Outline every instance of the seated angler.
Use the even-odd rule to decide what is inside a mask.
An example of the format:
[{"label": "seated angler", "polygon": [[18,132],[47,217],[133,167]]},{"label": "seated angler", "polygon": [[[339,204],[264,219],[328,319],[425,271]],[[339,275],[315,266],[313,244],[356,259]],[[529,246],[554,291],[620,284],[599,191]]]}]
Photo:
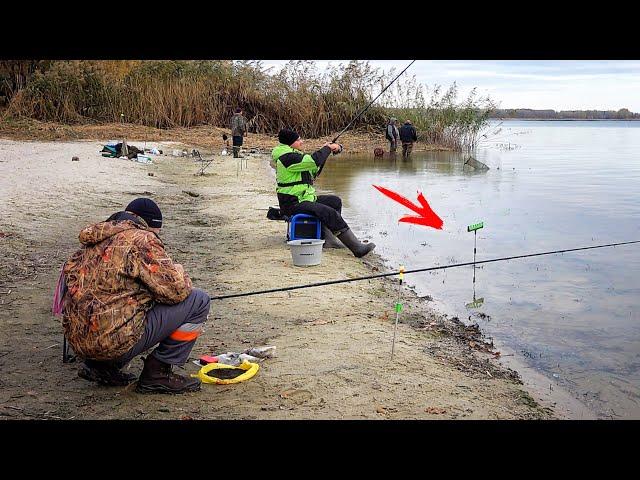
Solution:
[{"label": "seated angler", "polygon": [[342,201],[337,195],[316,195],[313,185],[314,179],[332,152],[339,152],[342,147],[336,143],[326,144],[319,150],[311,154],[306,154],[301,151],[303,141],[294,130],[284,129],[279,132],[278,137],[280,144],[273,149],[272,156],[276,168],[277,194],[282,215],[291,216],[302,213],[312,215],[320,219],[322,226],[325,240],[328,246],[338,246],[335,235],[357,257],[362,257],[375,248],[375,243],[361,243],[355,236],[341,215]]},{"label": "seated angler", "polygon": [[137,390],[141,392],[179,393],[200,390],[200,380],[172,373],[172,366],[185,364],[209,312],[210,298],[204,291],[192,288],[192,282],[182,266],[169,258],[159,237],[162,217],[159,207],[151,199],[137,198],[122,211],[114,214],[105,221],[83,228],[79,237],[82,247],[66,263],[63,269],[63,277],[67,290],[63,297],[63,325],[66,337],[73,350],[84,362],[78,373],[80,377],[105,385],[122,386],[133,382],[136,377],[121,370],[138,355],[158,345],[144,360],[144,367],[138,381]]}]

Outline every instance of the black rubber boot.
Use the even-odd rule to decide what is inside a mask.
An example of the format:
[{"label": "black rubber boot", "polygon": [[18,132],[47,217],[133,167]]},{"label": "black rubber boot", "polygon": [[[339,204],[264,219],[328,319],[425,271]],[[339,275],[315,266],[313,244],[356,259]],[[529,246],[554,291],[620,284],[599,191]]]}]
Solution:
[{"label": "black rubber boot", "polygon": [[331,231],[330,229],[323,225],[322,226],[322,230],[324,237],[325,243],[323,244],[323,248],[344,248],[344,246],[338,239]]},{"label": "black rubber boot", "polygon": [[239,158],[239,147],[234,146],[233,149],[233,157],[235,158]]},{"label": "black rubber boot", "polygon": [[141,393],[170,393],[175,394],[200,390],[201,384],[200,380],[196,378],[186,377],[173,373],[171,369],[171,365],[160,361],[154,355],[148,355],[144,361],[144,367],[139,379],[136,390]]},{"label": "black rubber boot", "polygon": [[126,373],[113,366],[99,362],[88,360],[87,360],[78,368],[78,376],[84,379],[98,383],[107,386],[125,386],[134,382],[137,378],[135,375]]},{"label": "black rubber boot", "polygon": [[363,243],[358,240],[350,229],[348,229],[339,235],[338,234],[338,239],[358,258],[362,257],[367,254],[375,248],[375,244],[371,242],[366,244]]}]

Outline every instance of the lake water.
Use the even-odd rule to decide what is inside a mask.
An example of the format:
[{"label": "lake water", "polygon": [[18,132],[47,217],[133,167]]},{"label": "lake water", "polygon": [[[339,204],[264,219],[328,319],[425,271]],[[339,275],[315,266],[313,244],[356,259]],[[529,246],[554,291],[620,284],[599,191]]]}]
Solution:
[{"label": "lake water", "polygon": [[[467,232],[467,226],[483,220],[485,227],[477,232],[477,260],[640,239],[640,122],[593,121],[556,122],[548,121],[506,121],[500,125],[494,122],[485,141],[473,155],[491,169],[482,173],[465,166],[463,155],[449,152],[414,153],[410,159],[347,155],[331,157],[316,185],[323,194],[333,192],[343,198],[345,217],[356,233],[377,243],[376,250],[395,271],[400,264],[409,269],[473,261],[474,234]],[[477,265],[475,291],[472,266],[408,275],[404,279],[421,295],[431,295],[435,307],[468,323],[477,322],[488,336],[528,365],[566,389],[601,418],[640,418],[640,244],[614,247]],[[372,185],[384,186],[416,202],[418,190],[423,193],[434,211],[444,220],[443,230],[397,222],[402,216],[413,212],[379,193]]]}]

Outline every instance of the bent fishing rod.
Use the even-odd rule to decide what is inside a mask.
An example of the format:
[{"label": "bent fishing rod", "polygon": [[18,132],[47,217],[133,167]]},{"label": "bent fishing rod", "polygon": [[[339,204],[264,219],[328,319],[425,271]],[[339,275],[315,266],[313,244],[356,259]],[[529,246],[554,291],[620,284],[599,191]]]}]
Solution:
[{"label": "bent fishing rod", "polygon": [[396,271],[388,273],[345,279],[337,280],[287,287],[265,290],[225,295],[215,296],[210,297],[211,300],[219,300],[272,293],[289,291],[299,289],[324,286],[387,277],[398,275],[401,273],[407,274],[446,269],[465,266],[496,262],[531,257],[594,249],[601,248],[640,243],[640,239],[635,241],[631,241],[567,249],[513,256],[490,259],[486,260],[447,265],[409,270]]},{"label": "bent fishing rod", "polygon": [[[335,144],[342,134],[346,132],[353,123],[362,116],[381,95],[402,75],[415,61],[414,59],[410,64],[401,71],[381,92],[366,106],[351,120],[343,130],[339,132],[335,138],[330,142]],[[321,172],[324,166],[324,163],[319,169],[315,177],[317,177]],[[338,153],[342,152],[342,147],[341,149]]]}]

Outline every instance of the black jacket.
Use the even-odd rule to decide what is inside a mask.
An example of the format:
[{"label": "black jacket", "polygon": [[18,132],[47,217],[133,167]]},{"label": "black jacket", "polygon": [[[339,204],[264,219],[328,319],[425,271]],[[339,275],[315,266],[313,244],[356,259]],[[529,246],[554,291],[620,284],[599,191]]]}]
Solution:
[{"label": "black jacket", "polygon": [[416,142],[417,140],[417,134],[416,130],[414,126],[410,124],[404,124],[399,128],[399,133],[401,142],[405,143]]}]

